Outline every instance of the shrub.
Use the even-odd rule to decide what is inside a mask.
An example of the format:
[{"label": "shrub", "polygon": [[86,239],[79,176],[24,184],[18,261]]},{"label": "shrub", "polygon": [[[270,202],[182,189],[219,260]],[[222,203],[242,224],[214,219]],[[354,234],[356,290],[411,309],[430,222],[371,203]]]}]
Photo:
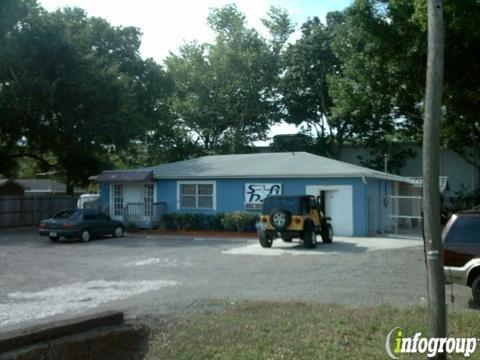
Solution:
[{"label": "shrub", "polygon": [[162,215],[163,223],[166,229],[181,230],[223,230],[222,221],[224,214],[222,213],[213,214],[193,213],[169,213]]},{"label": "shrub", "polygon": [[466,187],[462,185],[461,189],[455,193],[455,197],[451,201],[451,205],[450,212],[457,212],[463,210],[470,209],[480,205],[480,187],[470,192]]},{"label": "shrub", "polygon": [[240,233],[246,230],[254,230],[258,215],[255,213],[246,212],[234,211],[236,212],[225,214],[225,215],[222,221],[223,226],[227,230],[235,230]]},{"label": "shrub", "polygon": [[132,223],[129,223],[125,225],[125,231],[128,232],[134,232],[138,230],[138,226],[136,224]]},{"label": "shrub", "polygon": [[224,230],[224,229],[222,221],[226,214],[222,213],[218,213],[208,217],[207,222],[207,229],[210,230],[216,231],[220,231]]}]

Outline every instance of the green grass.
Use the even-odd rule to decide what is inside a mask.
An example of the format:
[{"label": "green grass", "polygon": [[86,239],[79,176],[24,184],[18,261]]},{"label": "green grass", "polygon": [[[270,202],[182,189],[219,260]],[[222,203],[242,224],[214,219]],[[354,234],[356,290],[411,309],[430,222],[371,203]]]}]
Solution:
[{"label": "green grass", "polygon": [[[306,303],[282,302],[241,302],[222,304],[221,310],[204,313],[194,317],[153,325],[147,359],[386,359],[385,344],[386,335],[393,328],[398,326],[403,328],[407,336],[411,336],[420,331],[426,337],[427,312],[425,308],[400,309],[389,307],[366,308],[354,309],[341,306]],[[480,338],[480,313],[475,311],[449,313],[449,337],[473,337]],[[400,359],[425,359],[425,355],[416,357],[401,355]],[[469,359],[480,359],[480,343],[479,348]],[[451,359],[461,357],[450,354]]]}]

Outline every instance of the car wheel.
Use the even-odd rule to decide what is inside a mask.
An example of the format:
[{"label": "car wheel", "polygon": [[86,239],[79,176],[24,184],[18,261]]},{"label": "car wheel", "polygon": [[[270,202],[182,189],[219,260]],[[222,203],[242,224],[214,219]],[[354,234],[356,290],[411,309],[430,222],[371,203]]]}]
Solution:
[{"label": "car wheel", "polygon": [[476,302],[476,305],[480,306],[480,276],[476,276],[478,277],[473,281],[471,288],[472,290],[472,294],[475,304]]},{"label": "car wheel", "polygon": [[269,248],[271,247],[273,243],[273,239],[269,236],[263,231],[262,230],[259,234],[259,241],[261,246],[265,248]]},{"label": "car wheel", "polygon": [[118,238],[119,238],[123,237],[124,233],[123,227],[119,226],[115,228],[114,232],[114,236]]},{"label": "car wheel", "polygon": [[317,244],[315,229],[312,227],[310,227],[306,229],[303,235],[303,240],[305,248],[310,249],[315,248]]},{"label": "car wheel", "polygon": [[84,242],[88,242],[91,238],[91,236],[90,231],[85,229],[85,230],[82,231],[81,236],[81,240]]},{"label": "car wheel", "polygon": [[52,237],[54,236],[48,238],[53,242],[58,242],[59,238],[60,237]]},{"label": "car wheel", "polygon": [[325,224],[327,225],[323,227],[322,234],[322,241],[325,243],[332,243],[333,239],[333,228],[331,224]]},{"label": "car wheel", "polygon": [[293,236],[289,235],[283,235],[282,238],[283,241],[289,243],[291,243],[293,239]]}]

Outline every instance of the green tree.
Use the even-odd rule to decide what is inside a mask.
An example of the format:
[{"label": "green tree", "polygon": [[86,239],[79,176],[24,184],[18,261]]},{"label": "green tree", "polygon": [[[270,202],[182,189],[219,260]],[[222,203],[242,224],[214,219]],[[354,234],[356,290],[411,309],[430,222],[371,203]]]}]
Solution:
[{"label": "green tree", "polygon": [[[442,124],[442,141],[445,146],[454,150],[467,161],[476,166],[477,170],[480,171],[480,117],[478,109],[480,108],[480,79],[478,75],[480,71],[480,64],[478,60],[477,52],[480,47],[480,30],[478,26],[480,19],[480,1],[456,0],[444,1],[444,14],[446,30],[445,46],[444,94],[443,98],[444,112],[444,120]],[[420,2],[418,13],[424,14],[424,8]]]},{"label": "green tree", "polygon": [[207,152],[236,152],[245,151],[249,144],[256,140],[264,139],[269,126],[278,119],[277,90],[279,52],[291,29],[285,12],[274,8],[270,11],[265,23],[272,33],[271,41],[264,39],[257,31],[246,26],[245,17],[233,4],[221,8],[212,10],[208,17],[208,23],[217,36],[212,44],[203,44],[191,43],[182,47],[178,55],[171,55],[166,61],[168,72],[175,78],[176,90],[174,109],[187,128],[193,132]]},{"label": "green tree", "polygon": [[354,135],[354,140],[372,148],[378,163],[368,165],[383,169],[383,155],[387,152],[392,163],[401,163],[410,154],[391,144],[401,142],[417,142],[421,137],[422,110],[419,104],[423,99],[425,69],[426,35],[412,19],[415,9],[413,2],[400,0],[391,1],[375,0],[358,0],[343,12],[332,13],[328,15],[332,36],[332,48],[341,65],[338,72],[329,75],[328,80],[330,94],[333,102],[332,116],[336,119],[347,121]]},{"label": "green tree", "polygon": [[[391,160],[399,167],[411,155],[405,147],[397,146],[398,143],[418,143],[422,137],[426,52],[427,26],[426,1],[392,0],[356,0],[351,6],[341,12],[330,13],[327,17],[333,51],[340,64],[339,69],[328,76],[328,90],[332,100],[332,118],[347,121],[354,136],[351,140],[372,147],[376,160],[370,166],[383,168],[383,154],[388,153]],[[457,152],[480,169],[480,159],[477,153],[480,146],[480,133],[478,109],[480,96],[480,82],[474,74],[478,73],[479,67],[475,51],[480,45],[480,32],[477,25],[480,20],[480,1],[461,1],[445,0],[444,7],[446,41],[442,136],[442,144]]]},{"label": "green tree", "polygon": [[282,103],[287,111],[286,120],[296,125],[307,124],[308,130],[314,134],[316,146],[311,150],[320,154],[338,157],[341,145],[350,136],[348,122],[332,118],[332,100],[329,94],[329,86],[327,82],[327,76],[338,71],[339,63],[331,48],[331,40],[328,27],[322,24],[317,17],[309,20],[302,25],[302,36],[293,44],[289,46],[282,57],[283,73],[280,84],[282,96]]},{"label": "green tree", "polygon": [[89,17],[80,9],[66,9],[49,13],[37,7],[34,2],[23,1],[21,5],[32,5],[34,15],[27,17],[24,23],[14,23],[4,38],[4,47],[0,50],[2,62],[0,89],[0,112],[2,116],[1,134],[2,141],[0,150],[3,164],[11,169],[14,161],[25,156],[34,157],[46,167],[53,168],[67,182],[68,190],[72,192],[74,184],[85,184],[89,175],[97,173],[110,164],[111,154],[130,154],[142,144],[153,137],[160,138],[163,130],[175,131],[175,119],[170,113],[169,97],[173,87],[172,82],[158,64],[150,60],[143,61],[139,56],[140,34],[139,29],[128,27],[113,27],[103,19]]}]

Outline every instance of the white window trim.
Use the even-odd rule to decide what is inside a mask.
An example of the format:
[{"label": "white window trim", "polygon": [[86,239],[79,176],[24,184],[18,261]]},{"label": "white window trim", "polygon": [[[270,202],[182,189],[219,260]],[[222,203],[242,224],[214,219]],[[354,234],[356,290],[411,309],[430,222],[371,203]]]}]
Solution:
[{"label": "white window trim", "polygon": [[[144,196],[144,186],[147,185],[153,185],[153,203],[157,203],[157,187],[155,182],[145,182],[147,183],[142,183],[142,196]],[[142,203],[144,200],[143,198],[143,200]]]},{"label": "white window trim", "polygon": [[[177,210],[211,210],[216,211],[217,209],[216,192],[216,181],[197,181],[193,180],[191,181],[177,181]],[[180,189],[181,185],[205,185],[203,184],[212,185],[213,185],[213,207],[211,208],[187,207],[181,207],[180,196]]]},{"label": "white window trim", "polygon": [[110,216],[113,217],[119,217],[124,215],[116,215],[115,212],[115,185],[122,185],[122,201],[123,209],[125,206],[125,190],[123,185],[125,185],[122,183],[111,183],[110,186],[110,212]]},{"label": "white window trim", "polygon": [[[120,183],[110,183],[109,186],[109,191],[110,195],[109,198],[109,202],[110,216],[113,217],[118,217],[118,215],[115,215],[115,211],[114,207],[115,203],[114,196],[115,198],[115,185],[122,185],[123,187],[123,198],[124,202],[123,206],[125,207],[126,206],[125,199],[125,186],[126,184],[128,188],[128,184]],[[149,184],[153,185],[153,203],[157,203],[158,202],[157,193],[157,183],[155,182],[148,182],[146,183],[140,183],[142,187],[142,197],[143,195],[143,186],[147,184]],[[143,199],[139,199],[139,202],[143,202],[145,200]]]}]

